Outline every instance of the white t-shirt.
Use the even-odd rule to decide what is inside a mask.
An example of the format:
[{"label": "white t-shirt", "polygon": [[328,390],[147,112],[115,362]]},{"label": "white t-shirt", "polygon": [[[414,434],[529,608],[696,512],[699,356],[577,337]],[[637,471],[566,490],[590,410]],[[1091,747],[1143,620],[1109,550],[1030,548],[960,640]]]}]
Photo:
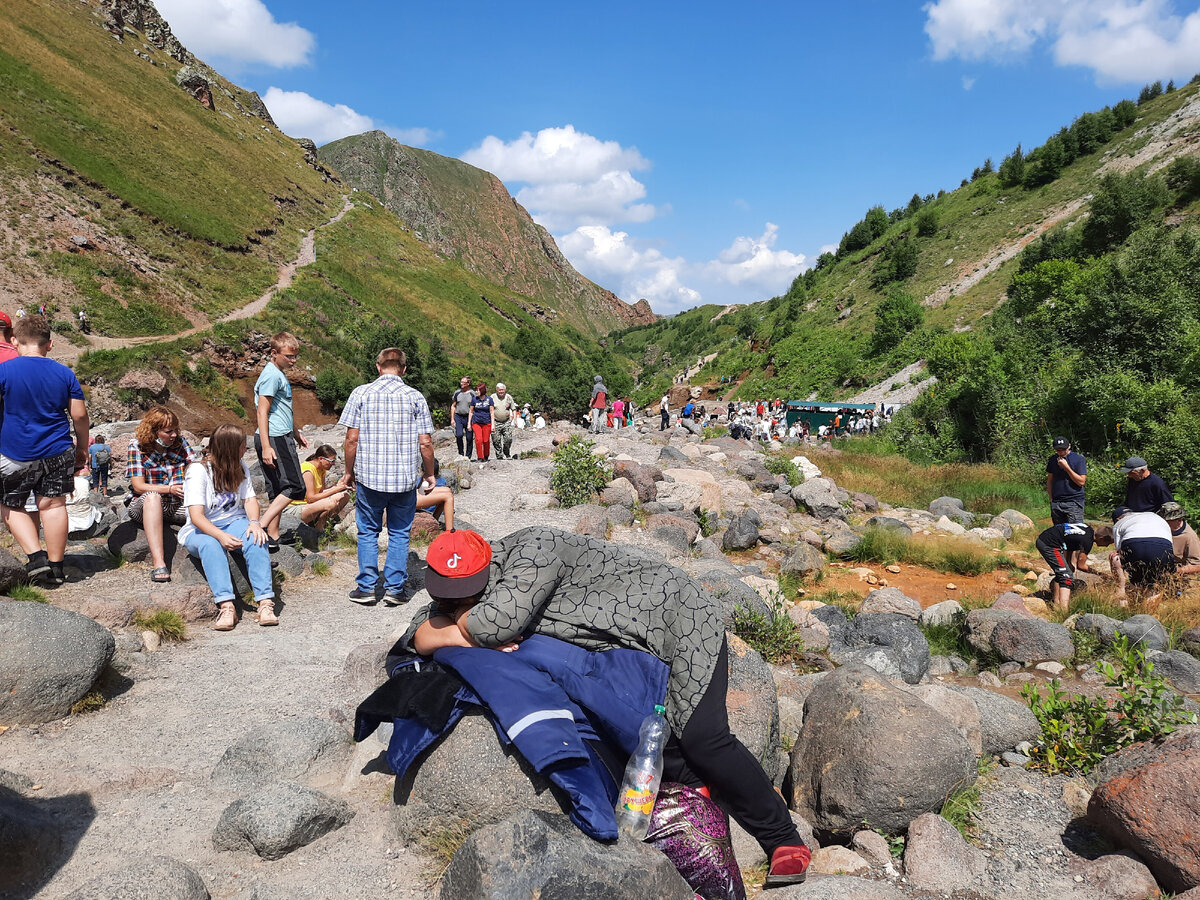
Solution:
[{"label": "white t-shirt", "polygon": [[193,463],[187,467],[184,479],[184,505],[187,510],[187,522],[180,530],[178,538],[181,543],[198,530],[192,522],[190,510],[191,506],[203,506],[206,518],[215,526],[222,527],[245,516],[244,501],[255,496],[251,483],[249,470],[243,460],[242,465],[244,477],[236,492],[220,493],[215,491],[208,463]]},{"label": "white t-shirt", "polygon": [[1119,551],[1126,540],[1152,538],[1163,539],[1170,543],[1172,538],[1169,524],[1157,514],[1149,512],[1132,512],[1124,515],[1113,526],[1114,545]]}]

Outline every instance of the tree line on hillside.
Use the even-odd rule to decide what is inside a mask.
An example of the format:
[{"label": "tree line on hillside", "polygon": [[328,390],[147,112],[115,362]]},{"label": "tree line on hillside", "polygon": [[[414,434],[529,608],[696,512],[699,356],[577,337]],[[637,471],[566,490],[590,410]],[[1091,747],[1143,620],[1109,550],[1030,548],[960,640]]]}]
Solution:
[{"label": "tree line on hillside", "polygon": [[[1200,160],[1177,159],[1164,176],[1137,173],[1106,175],[1095,193],[1089,216],[1080,223],[1053,231],[1025,249],[1004,303],[973,332],[939,334],[928,346],[927,367],[941,382],[895,419],[892,434],[901,451],[932,460],[986,460],[1026,465],[1045,457],[1051,436],[1066,433],[1082,451],[1100,459],[1142,455],[1187,498],[1200,499],[1200,227],[1164,225],[1165,212],[1186,207],[1200,196]],[[1122,485],[1114,467],[1097,466],[1089,478],[1089,498],[1100,504],[1115,500]]]}]

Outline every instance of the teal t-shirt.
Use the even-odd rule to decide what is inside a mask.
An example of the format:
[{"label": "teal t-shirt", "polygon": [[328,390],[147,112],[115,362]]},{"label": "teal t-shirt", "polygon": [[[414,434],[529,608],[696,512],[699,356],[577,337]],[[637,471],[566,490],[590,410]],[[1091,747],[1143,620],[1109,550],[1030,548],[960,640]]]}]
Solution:
[{"label": "teal t-shirt", "polygon": [[270,437],[283,436],[292,434],[294,427],[292,404],[292,389],[285,375],[273,362],[269,362],[264,368],[255,385],[255,399],[256,409],[260,397],[271,397],[268,415],[268,428]]}]

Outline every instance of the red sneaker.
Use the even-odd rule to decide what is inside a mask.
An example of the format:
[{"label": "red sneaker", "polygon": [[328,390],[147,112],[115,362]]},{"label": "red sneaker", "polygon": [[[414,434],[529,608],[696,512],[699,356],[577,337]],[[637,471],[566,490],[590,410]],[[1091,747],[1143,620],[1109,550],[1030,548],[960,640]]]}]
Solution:
[{"label": "red sneaker", "polygon": [[762,888],[767,889],[802,883],[806,878],[806,872],[811,860],[811,851],[805,844],[780,846],[772,854],[769,870]]}]

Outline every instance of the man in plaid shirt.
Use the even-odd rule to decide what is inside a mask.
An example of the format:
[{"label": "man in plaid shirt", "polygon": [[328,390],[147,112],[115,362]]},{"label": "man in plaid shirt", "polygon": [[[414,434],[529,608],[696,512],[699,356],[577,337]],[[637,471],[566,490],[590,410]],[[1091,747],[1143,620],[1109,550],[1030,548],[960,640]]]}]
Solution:
[{"label": "man in plaid shirt", "polygon": [[386,511],[388,539],[384,570],[384,604],[394,606],[404,602],[410,530],[415,513],[418,483],[425,492],[435,487],[431,415],[425,398],[402,380],[407,362],[405,352],[393,347],[382,350],[377,357],[378,379],[353,389],[338,423],[347,427],[344,452],[348,488],[356,488],[357,547],[359,570],[356,586],[348,595],[354,603],[375,604],[378,579],[378,539]]}]

